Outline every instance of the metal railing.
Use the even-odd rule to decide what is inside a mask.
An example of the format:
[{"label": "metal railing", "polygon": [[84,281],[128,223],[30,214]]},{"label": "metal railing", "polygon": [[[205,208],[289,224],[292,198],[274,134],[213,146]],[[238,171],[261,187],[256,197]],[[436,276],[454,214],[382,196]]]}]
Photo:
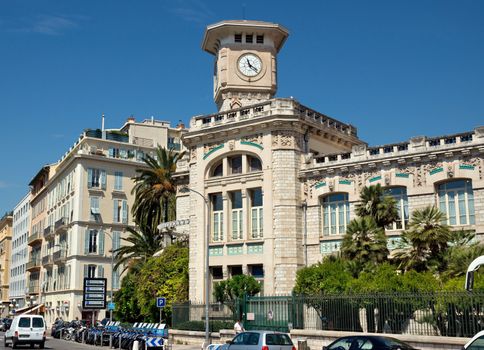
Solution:
[{"label": "metal railing", "polygon": [[56,231],[60,228],[66,225],[68,221],[66,217],[63,217],[61,218],[55,222],[54,226],[54,230]]},{"label": "metal railing", "polygon": [[[176,329],[176,325],[180,325],[190,321],[197,321],[204,322],[205,318],[205,303],[200,303],[189,302],[185,303],[173,304],[172,315],[172,324],[174,329]],[[233,310],[229,306],[219,303],[214,303],[210,305],[209,311],[210,321],[222,321],[233,322],[235,319]]]},{"label": "metal railing", "polygon": [[42,265],[48,265],[53,263],[53,259],[52,255],[48,255],[43,257],[42,258]]},{"label": "metal railing", "polygon": [[[235,319],[239,313],[244,314],[244,326],[247,330],[254,329],[267,329],[285,331],[292,329],[321,330],[418,335],[458,337],[470,337],[484,329],[484,293],[450,292],[436,292],[430,293],[361,294],[306,296],[302,295],[250,297],[237,301],[236,306],[231,309],[224,305],[217,304],[221,308],[230,311],[224,314],[225,320]],[[182,322],[203,320],[204,304],[185,303],[187,304],[173,304],[173,329]],[[218,316],[216,312],[210,311],[210,320],[216,320]]]},{"label": "metal railing", "polygon": [[44,228],[44,232],[43,230],[44,236],[50,235],[48,234],[52,233],[52,227],[50,226],[46,226],[48,227]]},{"label": "metal railing", "polygon": [[41,260],[38,258],[34,258],[36,259],[31,259],[26,265],[26,269],[28,270],[35,267],[40,267],[41,264],[40,263]]},{"label": "metal railing", "polygon": [[40,232],[34,232],[36,233],[32,233],[28,238],[28,244],[29,244],[37,240],[42,238],[39,233]]},{"label": "metal railing", "polygon": [[66,249],[61,249],[59,250],[54,252],[53,254],[53,258],[54,262],[64,261],[65,260],[67,256],[67,252]]}]

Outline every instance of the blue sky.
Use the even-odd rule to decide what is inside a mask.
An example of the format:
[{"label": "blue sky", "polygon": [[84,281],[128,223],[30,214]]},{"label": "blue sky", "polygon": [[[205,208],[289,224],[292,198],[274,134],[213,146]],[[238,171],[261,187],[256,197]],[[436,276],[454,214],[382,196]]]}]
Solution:
[{"label": "blue sky", "polygon": [[153,117],[175,123],[180,119],[188,123],[190,116],[215,112],[212,97],[212,57],[199,48],[206,25],[225,19],[252,19],[281,23],[290,30],[290,36],[279,56],[278,97],[293,96],[303,104],[357,127],[360,138],[373,145],[402,141],[417,135],[435,136],[466,131],[484,123],[484,1],[460,0],[350,1],[346,0],[294,1],[211,1],[189,0],[184,1],[70,0],[19,0],[13,1],[1,0],[0,6],[0,106],[2,165],[0,173],[0,215],[14,206],[28,190],[28,182],[42,165],[56,161],[76,139],[83,129],[100,127],[102,114],[106,114],[106,127],[119,127],[131,113],[138,119]]}]

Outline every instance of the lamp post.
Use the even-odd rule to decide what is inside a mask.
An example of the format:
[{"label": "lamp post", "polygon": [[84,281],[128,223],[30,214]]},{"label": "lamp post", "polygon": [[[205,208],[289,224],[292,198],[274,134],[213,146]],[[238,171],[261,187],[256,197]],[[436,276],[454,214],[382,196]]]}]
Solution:
[{"label": "lamp post", "polygon": [[206,209],[206,221],[205,244],[206,249],[205,262],[205,341],[202,347],[205,349],[209,344],[209,320],[210,284],[209,261],[209,253],[210,231],[210,212],[209,199],[199,192],[195,190],[185,186],[180,189],[180,192],[192,192],[200,196],[204,201]]},{"label": "lamp post", "polygon": [[[111,303],[113,303],[113,292],[114,272],[114,255],[113,244],[114,242],[111,234],[110,234],[106,232],[104,233],[110,238],[111,242],[111,278],[110,291],[110,295]],[[113,311],[114,310],[110,309],[110,321],[112,321]]]}]

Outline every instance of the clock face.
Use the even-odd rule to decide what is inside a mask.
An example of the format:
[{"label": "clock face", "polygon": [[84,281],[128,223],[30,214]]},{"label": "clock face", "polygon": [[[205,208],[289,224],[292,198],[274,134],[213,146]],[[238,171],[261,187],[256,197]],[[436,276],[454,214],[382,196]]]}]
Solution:
[{"label": "clock face", "polygon": [[258,75],[261,71],[262,67],[262,63],[260,58],[257,56],[253,54],[245,54],[241,56],[240,57],[238,61],[238,68],[240,72],[246,76],[251,77]]}]

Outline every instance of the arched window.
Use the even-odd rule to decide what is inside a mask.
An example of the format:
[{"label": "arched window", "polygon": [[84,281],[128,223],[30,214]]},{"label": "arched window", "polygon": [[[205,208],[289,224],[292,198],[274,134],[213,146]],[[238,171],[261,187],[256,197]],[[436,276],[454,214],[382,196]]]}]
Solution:
[{"label": "arched window", "polygon": [[341,235],[346,233],[346,227],[350,220],[350,213],[348,195],[347,193],[338,193],[334,194],[330,194],[322,199],[323,234],[324,235]]},{"label": "arched window", "polygon": [[213,168],[212,169],[211,177],[215,177],[222,176],[223,174],[223,163],[221,160],[219,163],[215,164]]},{"label": "arched window", "polygon": [[391,230],[399,230],[406,229],[408,222],[409,218],[408,205],[408,200],[406,187],[391,187],[389,188],[385,188],[384,191],[385,194],[394,198],[396,202],[396,207],[398,212],[399,218],[398,220],[389,225],[386,229]]},{"label": "arched window", "polygon": [[440,184],[437,188],[438,194],[439,208],[447,217],[447,224],[452,225],[462,225],[475,224],[474,202],[473,195],[472,182],[469,180],[455,180]]},{"label": "arched window", "polygon": [[249,156],[248,157],[249,172],[254,172],[263,170],[262,169],[262,165],[260,159],[255,157]]}]

